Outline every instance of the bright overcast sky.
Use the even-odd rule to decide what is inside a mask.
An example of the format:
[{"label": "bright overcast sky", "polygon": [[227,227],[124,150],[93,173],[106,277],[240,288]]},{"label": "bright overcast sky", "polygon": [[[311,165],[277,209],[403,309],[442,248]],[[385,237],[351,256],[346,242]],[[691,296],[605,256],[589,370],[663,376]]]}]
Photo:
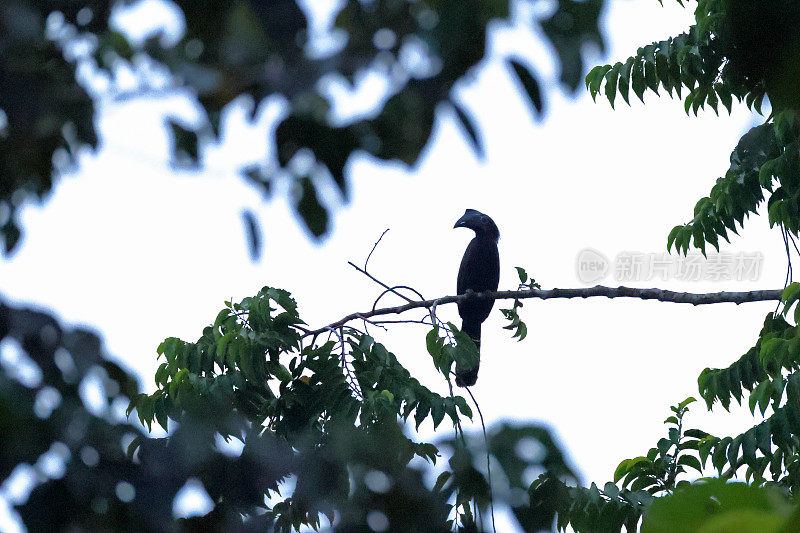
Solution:
[{"label": "bright overcast sky", "polygon": [[[576,255],[589,246],[613,260],[619,253],[663,253],[670,228],[691,218],[693,206],[727,169],[729,154],[743,132],[757,120],[741,104],[731,116],[701,111],[699,118],[685,116],[681,101],[646,94],[647,106],[594,102],[582,90],[575,100],[549,84],[546,119],[537,122],[501,59],[510,51],[529,57],[541,75],[555,77],[548,49],[530,32],[494,28],[490,58],[456,91],[483,131],[487,160],[478,162],[453,115],[444,107],[438,114],[433,138],[415,169],[380,164],[362,155],[348,165],[352,202],[336,210],[332,234],[320,244],[311,242],[281,195],[265,201],[236,174],[240,164],[264,159],[272,122],[282,112],[278,100],[263,107],[256,125],[246,122],[247,104],[235,105],[226,116],[223,145],[209,149],[205,173],[175,173],[168,164],[169,141],[163,123],[168,113],[192,119],[196,110],[178,97],[103,105],[98,115],[103,149],[81,158],[79,171],[61,180],[43,208],[31,207],[22,212],[26,235],[16,255],[0,264],[3,295],[13,302],[46,306],[68,323],[84,324],[101,332],[110,352],[140,373],[145,390],[152,391],[158,343],[169,335],[195,341],[229,298],[241,299],[270,284],[293,292],[305,321],[316,327],[371,306],[379,288],[346,264],[348,259],[361,264],[382,230],[391,227],[370,261],[370,272],[387,283],[412,285],[428,298],[454,293],[458,264],[472,232],[451,229],[466,207],[492,215],[500,229],[501,289],[516,288],[515,266],[524,266],[545,288],[586,286],[576,277]],[[668,407],[697,392],[697,376],[705,366],[726,366],[752,346],[771,303],[692,306],[654,302],[596,299],[526,301],[522,313],[530,335],[521,344],[511,338],[497,309],[483,326],[481,374],[473,390],[489,423],[504,419],[547,422],[556,432],[587,483],[609,481],[620,459],[642,455],[664,435]],[[679,33],[690,25],[691,13],[672,2],[612,0],[605,19],[609,61],[624,60],[640,46]],[[695,281],[656,278],[624,283],[697,292],[780,288],[786,263],[779,232],[769,231],[766,217],[757,217],[723,252],[764,255],[759,280]],[[421,326],[402,326],[377,335],[426,386],[444,393],[445,381],[433,370]],[[713,433],[736,434],[751,426],[749,415],[709,417],[698,402],[687,420]],[[265,237],[261,262],[250,262],[240,212],[247,207],[257,214]],[[459,322],[453,305],[440,308],[441,316]],[[360,98],[341,103],[343,112],[364,105]],[[617,285],[613,271],[602,283]]]}]

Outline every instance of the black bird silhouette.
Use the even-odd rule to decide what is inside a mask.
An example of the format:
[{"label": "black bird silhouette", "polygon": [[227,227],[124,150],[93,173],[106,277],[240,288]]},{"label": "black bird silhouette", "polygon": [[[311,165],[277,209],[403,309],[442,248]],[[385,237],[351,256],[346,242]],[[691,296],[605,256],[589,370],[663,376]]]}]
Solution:
[{"label": "black bird silhouette", "polygon": [[[477,293],[485,291],[496,291],[499,283],[499,254],[497,244],[499,237],[499,231],[494,221],[488,216],[474,209],[467,209],[465,213],[455,224],[454,228],[465,227],[475,231],[475,236],[466,248],[459,270],[457,280],[457,294],[464,294],[471,290]],[[458,308],[462,321],[462,330],[474,340],[478,347],[480,356],[481,325],[489,315],[494,303],[494,298],[468,298],[458,303]],[[463,387],[476,384],[480,361],[473,369],[456,369],[456,384]]]}]

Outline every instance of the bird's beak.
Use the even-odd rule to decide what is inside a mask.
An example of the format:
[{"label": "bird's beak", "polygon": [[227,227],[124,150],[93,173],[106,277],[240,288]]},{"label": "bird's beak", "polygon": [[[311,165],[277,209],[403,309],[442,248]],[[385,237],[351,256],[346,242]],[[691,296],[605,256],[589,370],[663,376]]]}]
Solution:
[{"label": "bird's beak", "polygon": [[468,216],[469,215],[465,214],[455,223],[454,228],[465,227],[467,227],[467,222]]}]

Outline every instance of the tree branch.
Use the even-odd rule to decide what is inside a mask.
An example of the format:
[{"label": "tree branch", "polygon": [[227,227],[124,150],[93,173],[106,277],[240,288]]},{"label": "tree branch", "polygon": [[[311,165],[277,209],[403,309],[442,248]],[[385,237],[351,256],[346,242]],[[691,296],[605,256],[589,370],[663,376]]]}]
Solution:
[{"label": "tree branch", "polygon": [[533,289],[476,293],[472,293],[456,296],[447,296],[435,299],[414,301],[395,307],[380,308],[365,312],[352,313],[325,327],[305,333],[303,337],[318,334],[332,328],[339,328],[353,320],[361,320],[381,315],[400,314],[413,309],[423,308],[428,309],[437,306],[462,301],[468,298],[493,298],[497,300],[510,299],[537,299],[606,297],[611,298],[631,298],[697,305],[703,305],[721,303],[741,303],[779,300],[783,289],[749,291],[743,292],[690,293],[672,291],[653,288],[607,287],[598,285],[587,288],[548,289]]}]

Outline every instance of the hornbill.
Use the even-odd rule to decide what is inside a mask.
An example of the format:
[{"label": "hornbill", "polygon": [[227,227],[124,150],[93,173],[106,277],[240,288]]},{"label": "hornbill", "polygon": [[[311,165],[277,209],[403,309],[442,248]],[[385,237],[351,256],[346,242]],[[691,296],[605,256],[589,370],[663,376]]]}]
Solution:
[{"label": "hornbill", "polygon": [[[457,294],[461,295],[471,291],[477,293],[487,291],[496,291],[499,283],[499,256],[497,244],[499,237],[499,231],[493,220],[488,216],[474,209],[467,209],[465,213],[455,224],[454,228],[463,227],[475,230],[475,236],[466,248],[459,270],[457,280]],[[494,298],[480,298],[468,297],[464,300],[458,302],[458,308],[462,321],[462,331],[466,333],[474,340],[480,351],[481,325],[489,315],[494,303]],[[478,359],[478,365],[471,369],[456,369],[456,384],[463,387],[476,384],[480,361]]]}]

